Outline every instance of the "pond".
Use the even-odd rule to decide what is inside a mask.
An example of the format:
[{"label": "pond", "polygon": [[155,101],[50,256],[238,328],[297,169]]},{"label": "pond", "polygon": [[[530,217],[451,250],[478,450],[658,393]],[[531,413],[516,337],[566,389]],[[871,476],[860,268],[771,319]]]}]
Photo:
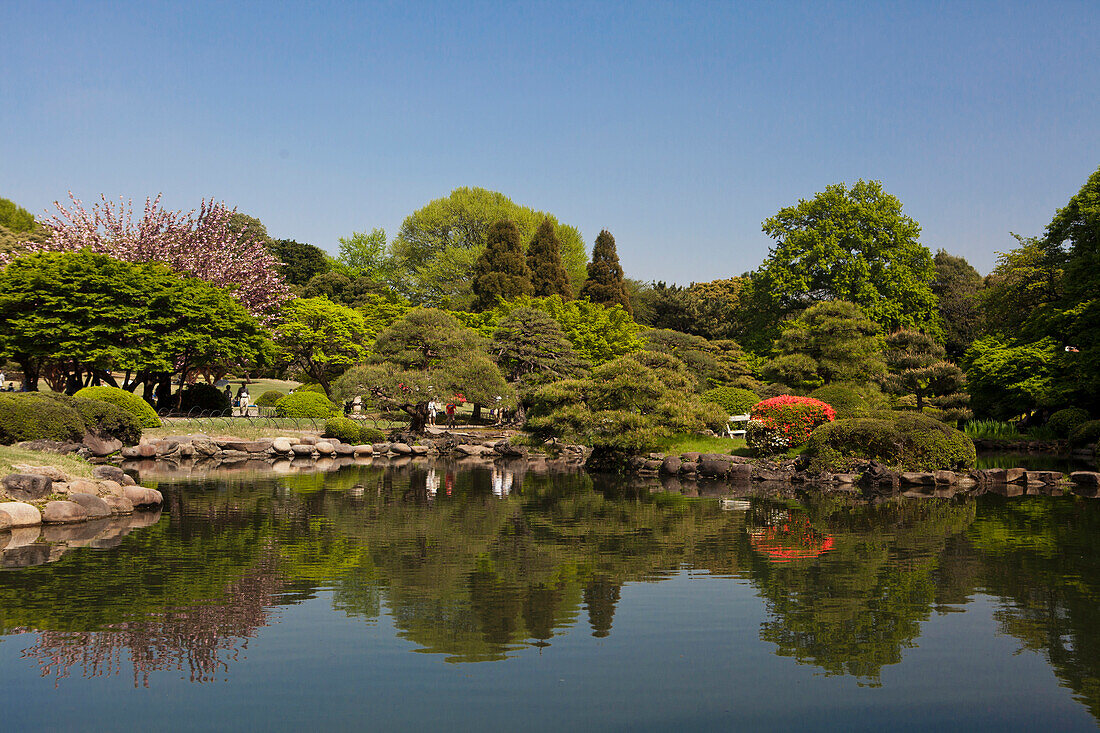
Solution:
[{"label": "pond", "polygon": [[652,483],[518,464],[414,463],[349,467],[327,474],[219,476],[157,485],[167,498],[164,514],[107,542],[41,538],[43,564],[0,571],[0,674],[4,730],[71,730],[348,729],[544,730],[789,729],[1095,729],[1100,708],[1100,500],[1042,496],[888,500],[876,504],[785,489],[764,493],[706,484],[673,494]]}]

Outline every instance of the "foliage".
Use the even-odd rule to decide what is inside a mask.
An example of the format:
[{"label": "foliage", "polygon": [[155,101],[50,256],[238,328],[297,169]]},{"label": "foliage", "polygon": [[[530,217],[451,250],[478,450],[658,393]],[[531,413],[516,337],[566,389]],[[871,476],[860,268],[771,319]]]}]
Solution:
[{"label": "foliage", "polygon": [[637,322],[658,329],[668,329],[691,334],[711,340],[735,339],[743,334],[742,313],[742,294],[748,278],[738,277],[691,284],[685,287],[658,281],[647,285],[639,284],[632,287],[630,295]]},{"label": "foliage", "polygon": [[42,393],[0,393],[0,444],[7,445],[24,441],[43,439],[65,442],[81,442],[85,431],[85,425],[79,413],[65,400],[54,399]]},{"label": "foliage", "polygon": [[389,253],[385,229],[375,228],[368,232],[355,232],[349,237],[339,237],[339,256],[335,264],[336,269],[353,278],[361,278],[380,286],[392,287],[397,281],[396,263]]},{"label": "foliage", "polygon": [[323,394],[311,391],[299,390],[278,400],[275,405],[276,417],[314,418],[324,418],[336,416],[340,413],[335,404]]},{"label": "foliage", "polygon": [[736,342],[727,340],[710,341],[700,336],[665,329],[648,331],[642,334],[646,343],[645,350],[670,354],[683,361],[686,367],[695,374],[700,389],[718,386],[756,387],[756,382],[751,375],[751,368],[744,354]]},{"label": "foliage", "polygon": [[741,388],[724,386],[726,387],[718,387],[705,391],[700,397],[701,401],[709,402],[719,405],[730,415],[738,415],[747,414],[760,399],[754,392]]},{"label": "foliage", "polygon": [[560,242],[557,236],[555,227],[551,219],[544,219],[539,225],[530,241],[527,251],[527,262],[535,297],[558,295],[567,300],[572,299],[573,289],[562,259]]},{"label": "foliage", "polygon": [[345,417],[333,417],[326,421],[323,436],[327,438],[335,438],[344,443],[353,445],[357,445],[361,443],[361,426],[358,421]]},{"label": "foliage", "polygon": [[845,382],[835,382],[813,390],[809,396],[822,401],[833,407],[839,419],[865,416],[871,412],[889,409],[889,402],[875,383]]},{"label": "foliage", "polygon": [[1088,411],[1080,408],[1073,407],[1056,411],[1047,419],[1046,427],[1050,429],[1055,436],[1062,439],[1068,438],[1071,432],[1080,425],[1090,420]]},{"label": "foliage", "polygon": [[917,413],[898,413],[889,417],[855,418],[827,423],[814,430],[807,443],[806,455],[810,457],[812,470],[845,471],[861,461],[875,460],[902,471],[960,470],[972,468],[977,457],[973,441],[963,433],[934,418]]},{"label": "foliage", "polygon": [[260,395],[255,401],[255,405],[262,407],[274,407],[278,400],[285,396],[285,393],[278,390],[267,390]]},{"label": "foliage", "polygon": [[0,198],[0,226],[4,227],[13,233],[20,234],[34,231],[39,225],[32,214],[24,208],[5,198]]},{"label": "foliage", "polygon": [[195,412],[223,415],[230,413],[231,402],[224,392],[211,384],[199,382],[187,386],[180,392],[179,410],[184,413]]},{"label": "foliage", "polygon": [[602,230],[595,241],[592,258],[587,267],[587,277],[579,293],[579,297],[600,304],[611,305],[620,304],[628,314],[632,315],[632,309],[624,282],[624,273],[619,261],[613,236],[606,230]]},{"label": "foliage", "polygon": [[1080,424],[1071,431],[1069,435],[1069,445],[1073,448],[1081,448],[1094,446],[1100,438],[1100,420],[1092,420]]},{"label": "foliage", "polygon": [[848,301],[834,300],[813,304],[797,317],[783,324],[782,333],[775,346],[776,356],[764,365],[763,372],[766,379],[802,389],[811,389],[836,381],[869,381],[880,377],[885,371],[877,325],[863,313],[859,306]]},{"label": "foliage", "polygon": [[281,357],[292,367],[317,380],[329,397],[332,393],[331,381],[352,365],[362,360],[365,355],[365,324],[362,315],[356,311],[323,298],[291,300],[284,310],[284,320],[275,328],[274,337]]},{"label": "foliage", "polygon": [[900,330],[886,337],[886,361],[889,371],[884,381],[887,391],[897,395],[915,395],[917,412],[923,411],[927,399],[934,407],[944,410],[944,418],[949,421],[966,420],[973,416],[969,409],[969,395],[963,391],[966,383],[965,375],[960,368],[944,359],[945,349],[928,335],[916,331]]},{"label": "foliage", "polygon": [[144,400],[130,392],[117,388],[103,385],[86,387],[73,394],[77,398],[83,398],[111,403],[125,410],[136,418],[141,428],[156,428],[161,426],[161,422],[154,409]]},{"label": "foliage", "polygon": [[920,225],[902,212],[902,202],[885,192],[880,182],[860,180],[849,189],[843,184],[832,184],[813,198],[782,209],[763,223],[763,230],[777,242],[760,269],[763,293],[767,293],[774,310],[786,314],[832,298],[856,303],[869,318],[888,332],[906,327],[939,334],[937,300],[929,284],[936,273],[930,251],[919,243]]},{"label": "foliage", "polygon": [[[138,222],[133,219],[132,203],[119,201],[117,205],[103,197],[88,212],[81,201],[71,196],[72,205],[69,209],[55,201],[59,213],[44,223],[52,235],[46,243],[28,245],[29,252],[74,252],[85,249],[120,260],[135,263],[161,262],[179,274],[195,277],[229,291],[256,317],[266,321],[273,318],[279,306],[290,294],[276,270],[277,260],[260,241],[249,237],[231,226],[232,212],[224,204],[203,200],[197,212],[170,212],[160,208],[160,197],[147,199],[143,216]],[[5,255],[0,254],[0,265],[6,264]]]},{"label": "foliage", "polygon": [[752,429],[746,431],[746,440],[750,449],[757,453],[768,453],[800,446],[805,443],[814,429],[820,425],[836,419],[836,411],[829,405],[814,398],[789,395],[781,395],[756,403],[750,413]]},{"label": "foliage", "polygon": [[113,403],[96,399],[87,399],[75,396],[67,400],[81,417],[87,431],[101,438],[116,439],[127,445],[138,444],[142,435],[142,425],[137,417],[125,409]]},{"label": "foliage", "polygon": [[286,282],[292,285],[304,286],[313,278],[329,271],[330,267],[325,252],[316,246],[302,243],[292,240],[275,240],[268,245],[269,250],[281,264],[278,270]]},{"label": "foliage", "polygon": [[983,281],[977,270],[962,257],[952,256],[941,248],[933,258],[936,275],[931,287],[939,303],[939,319],[943,328],[945,352],[954,360],[962,357],[971,344],[982,332],[985,324],[979,297],[982,291]]},{"label": "foliage", "polygon": [[545,312],[558,323],[580,357],[596,366],[618,357],[640,350],[643,346],[637,325],[626,311],[618,304],[607,306],[584,300],[565,301],[559,296],[550,296],[546,298],[518,298],[509,302],[499,304],[496,311],[502,318],[517,308],[534,308]]},{"label": "foliage", "polygon": [[1023,437],[1018,431],[1014,424],[1003,421],[984,419],[986,420],[970,420],[964,425],[963,432],[972,439],[991,440],[1016,440]]},{"label": "foliage", "polygon": [[499,299],[510,300],[526,295],[534,295],[530,271],[523,253],[518,230],[514,222],[506,219],[492,223],[486,234],[486,245],[474,266],[472,288],[475,297],[473,305],[475,311],[486,311],[495,307]]},{"label": "foliage", "polygon": [[587,364],[576,356],[571,343],[564,335],[559,324],[543,311],[531,308],[517,308],[501,319],[489,347],[489,352],[509,382],[518,383],[525,389],[549,381],[579,376],[587,369]]},{"label": "foliage", "polygon": [[1068,381],[1062,374],[1061,359],[1062,353],[1055,341],[1049,338],[1028,342],[991,335],[976,340],[966,354],[965,359],[967,379],[973,405],[976,413],[1003,419],[1017,416],[1039,407],[1066,404]]}]

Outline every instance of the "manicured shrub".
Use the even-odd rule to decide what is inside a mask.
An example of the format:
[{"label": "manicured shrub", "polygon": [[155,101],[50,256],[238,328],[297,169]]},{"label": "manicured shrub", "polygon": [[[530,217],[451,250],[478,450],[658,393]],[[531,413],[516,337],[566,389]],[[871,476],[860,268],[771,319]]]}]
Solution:
[{"label": "manicured shrub", "polygon": [[358,422],[349,418],[343,417],[335,417],[330,419],[326,422],[323,437],[339,439],[342,442],[354,445],[360,443],[360,426]]},{"label": "manicured shrub", "polygon": [[113,403],[96,399],[88,399],[73,396],[69,401],[81,417],[87,431],[101,438],[111,438],[119,440],[125,445],[133,445],[139,443],[142,433],[142,424],[137,417],[125,409]]},{"label": "manicured shrub", "polygon": [[382,442],[386,439],[386,434],[381,430],[372,426],[361,426],[359,441],[364,444]]},{"label": "manicured shrub", "polygon": [[878,386],[872,383],[844,382],[835,382],[818,388],[812,391],[809,396],[822,401],[833,407],[836,412],[837,419],[842,419],[863,416],[872,411],[876,410],[889,409],[889,401]]},{"label": "manicured shrub", "polygon": [[123,409],[135,417],[142,428],[155,428],[161,426],[161,422],[152,406],[142,398],[128,391],[114,387],[104,385],[86,387],[75,393],[74,397],[96,400],[113,404]]},{"label": "manicured shrub", "polygon": [[296,388],[296,392],[313,392],[323,394],[325,394],[324,388],[320,384],[316,383],[310,384],[304,384]]},{"label": "manicured shrub", "polygon": [[316,392],[299,390],[278,400],[275,406],[276,416],[281,417],[324,418],[336,416],[339,412],[335,405],[324,395]]},{"label": "manicured shrub", "polygon": [[224,414],[230,410],[230,399],[226,397],[224,392],[213,385],[199,382],[189,385],[183,389],[180,399],[180,411],[186,413],[203,413]]},{"label": "manicured shrub", "polygon": [[819,425],[836,419],[836,412],[830,405],[814,398],[789,395],[781,395],[758,403],[751,410],[751,423],[758,423],[759,427],[753,426],[753,439],[749,441],[749,431],[746,427],[746,439],[751,450],[758,453],[769,453],[784,450],[804,444],[813,430]]},{"label": "manicured shrub", "polygon": [[268,390],[261,394],[255,402],[256,405],[262,407],[274,407],[278,400],[285,396],[286,394],[278,390]]},{"label": "manicured shrub", "polygon": [[934,418],[918,413],[879,413],[873,417],[844,419],[824,424],[815,429],[808,440],[805,453],[811,460],[811,470],[843,471],[868,460],[878,461],[902,471],[960,470],[972,468],[976,460],[976,451],[972,440],[960,431]]},{"label": "manicured shrub", "polygon": [[701,395],[700,399],[704,402],[714,403],[720,406],[730,415],[736,415],[747,414],[760,399],[756,394],[750,390],[727,386],[723,386],[708,390]]},{"label": "manicured shrub", "polygon": [[84,421],[68,399],[62,396],[56,399],[41,393],[0,393],[0,444],[12,444],[18,442],[43,439],[65,442],[78,442],[82,440],[85,430]]},{"label": "manicured shrub", "polygon": [[1093,445],[1100,439],[1100,420],[1092,420],[1079,425],[1070,432],[1069,437],[1069,445],[1074,448],[1081,448]]},{"label": "manicured shrub", "polygon": [[1051,415],[1045,426],[1050,429],[1057,438],[1065,439],[1070,435],[1075,428],[1089,421],[1089,415],[1087,411],[1081,408],[1066,408],[1055,412]]}]

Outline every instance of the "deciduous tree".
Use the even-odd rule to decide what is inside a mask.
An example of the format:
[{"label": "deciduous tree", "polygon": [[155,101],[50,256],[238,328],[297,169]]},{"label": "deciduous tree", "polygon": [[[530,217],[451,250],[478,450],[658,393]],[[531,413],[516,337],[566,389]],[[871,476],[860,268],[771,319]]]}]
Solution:
[{"label": "deciduous tree", "polygon": [[274,338],[283,359],[293,367],[298,368],[320,384],[328,397],[332,397],[332,381],[347,369],[362,360],[366,352],[364,345],[366,336],[363,316],[357,311],[332,302],[325,298],[305,298],[290,301],[284,309],[284,319],[275,329]]}]

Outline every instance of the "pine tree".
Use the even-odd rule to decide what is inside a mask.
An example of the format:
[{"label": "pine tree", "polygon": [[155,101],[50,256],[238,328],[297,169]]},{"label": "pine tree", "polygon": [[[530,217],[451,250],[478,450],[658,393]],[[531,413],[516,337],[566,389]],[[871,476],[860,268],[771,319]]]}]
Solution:
[{"label": "pine tree", "polygon": [[581,289],[580,296],[596,303],[611,305],[618,303],[629,313],[633,314],[628,294],[625,287],[623,270],[618,259],[614,238],[607,230],[603,230],[596,239],[591,260],[587,268],[588,276]]},{"label": "pine tree", "polygon": [[491,225],[486,237],[486,246],[475,264],[472,286],[475,296],[474,309],[480,312],[496,307],[498,297],[508,300],[524,295],[533,295],[530,272],[521,247],[519,233],[515,224],[509,220],[500,220]]},{"label": "pine tree", "polygon": [[560,243],[552,222],[547,217],[538,227],[529,245],[527,253],[527,263],[530,270],[534,294],[539,297],[557,294],[568,300],[573,297],[571,285],[562,260]]}]

